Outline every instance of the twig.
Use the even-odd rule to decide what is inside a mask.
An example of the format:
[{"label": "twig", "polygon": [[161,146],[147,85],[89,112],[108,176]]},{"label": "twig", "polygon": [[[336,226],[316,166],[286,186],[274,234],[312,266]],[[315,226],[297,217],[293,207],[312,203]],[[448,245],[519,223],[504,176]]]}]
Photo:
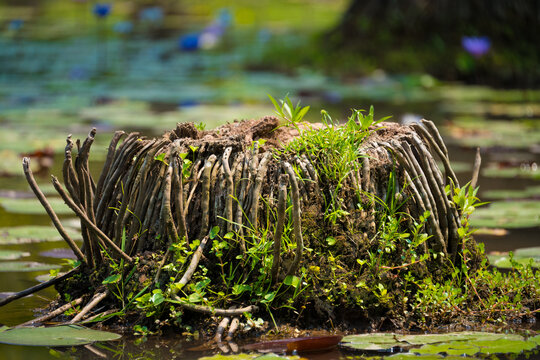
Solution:
[{"label": "twig", "polygon": [[64,305],[45,315],[28,321],[18,325],[16,326],[19,327],[36,324],[37,323],[42,323],[62,314],[66,311],[74,306],[79,305],[82,301],[82,297],[79,298],[74,300]]},{"label": "twig", "polygon": [[234,334],[237,330],[239,325],[239,321],[238,317],[234,317],[231,322],[229,328],[228,333],[226,339],[226,341],[232,341]]},{"label": "twig", "polygon": [[172,156],[169,160],[169,164],[165,178],[162,202],[161,205],[161,216],[164,220],[167,232],[169,239],[168,243],[169,245],[178,241],[178,235],[174,221],[172,216],[171,207],[171,186],[173,170],[173,161]]},{"label": "twig", "polygon": [[74,145],[73,140],[72,142],[70,134],[66,139],[66,145],[64,153],[65,155],[63,165],[63,174],[64,182],[68,191],[73,198],[75,202],[79,203],[80,201],[78,194],[78,192],[74,190],[79,187],[77,176],[73,167],[72,154],[72,149]]},{"label": "twig", "polygon": [[481,156],[480,147],[477,147],[476,152],[475,159],[473,167],[472,178],[470,184],[470,188],[475,188],[477,184],[481,165]]},{"label": "twig", "polygon": [[63,227],[59,219],[44,195],[38,186],[35,180],[32,172],[30,168],[30,159],[26,156],[23,160],[23,169],[27,181],[36,196],[44,208],[51,219],[54,225],[62,237],[67,243],[77,257],[78,260],[88,265],[88,260],[73,240],[72,240]]},{"label": "twig", "polygon": [[271,157],[271,152],[266,152],[263,156],[259,164],[259,165],[252,190],[252,201],[251,210],[250,215],[251,213],[251,223],[254,228],[257,228],[258,218],[258,208],[259,200],[263,179],[267,171],[268,163]]},{"label": "twig", "polygon": [[203,170],[202,178],[201,201],[201,225],[199,233],[198,238],[204,237],[208,231],[209,227],[209,217],[210,195],[211,172],[218,157],[212,154],[206,161]]},{"label": "twig", "polygon": [[276,227],[274,235],[273,260],[271,271],[272,284],[276,283],[278,277],[280,262],[282,237],[284,226],[286,211],[287,189],[289,178],[288,174],[281,174],[279,177],[278,194],[277,217]]},{"label": "twig", "polygon": [[303,256],[303,241],[301,227],[301,219],[300,198],[298,184],[296,179],[296,175],[291,165],[286,161],[283,162],[283,167],[286,172],[289,176],[291,187],[293,207],[293,228],[294,236],[296,244],[296,251],[294,259],[286,275],[294,275],[296,272],[299,266]]},{"label": "twig", "polygon": [[107,290],[103,291],[105,292],[95,294],[91,301],[70,321],[69,320],[68,324],[73,324],[78,322],[89,312],[94,308],[104,299],[108,296],[109,292],[108,288]]},{"label": "twig", "polygon": [[178,282],[179,286],[176,288],[178,289],[173,292],[176,293],[184,286],[189,282],[198,265],[203,252],[209,238],[208,236],[205,236],[194,253],[191,260],[190,264],[180,281]]},{"label": "twig", "polygon": [[217,343],[221,343],[222,341],[222,336],[224,332],[227,328],[229,324],[230,320],[230,318],[228,317],[224,317],[219,324],[216,330],[216,332],[214,338],[215,342]]},{"label": "twig", "polygon": [[229,158],[232,151],[232,147],[227,147],[224,152],[222,159],[222,164],[225,175],[225,178],[227,186],[227,193],[225,203],[225,205],[226,233],[230,232],[231,230],[233,219],[233,207],[234,187],[233,174],[229,165]]},{"label": "twig", "polygon": [[0,301],[0,307],[20,298],[34,293],[41,290],[57,284],[58,283],[74,275],[80,271],[80,267],[76,267],[62,275],[56,277],[45,282],[36,285],[11,295],[4,299]]},{"label": "twig", "polygon": [[103,240],[111,249],[131,264],[134,260],[123,251],[98,228],[95,224],[91,222],[83,211],[68,196],[64,190],[56,177],[52,176],[53,185],[64,201],[76,214],[87,227],[93,232]]},{"label": "twig", "polygon": [[113,136],[109,144],[107,156],[100,175],[96,188],[96,197],[100,197],[104,182],[110,170],[114,157],[117,145],[122,136],[126,134],[124,131],[116,131]]},{"label": "twig", "polygon": [[183,195],[184,195],[183,182],[182,176],[183,168],[182,160],[175,156],[173,162],[174,169],[173,170],[173,179],[178,189],[177,188],[178,193],[174,197],[176,212],[178,220],[179,233],[183,237],[185,242],[189,245],[189,242],[187,229],[187,225],[185,217],[185,213]]},{"label": "twig", "polygon": [[250,305],[242,308],[226,309],[215,308],[201,305],[196,305],[188,303],[184,301],[176,295],[173,296],[175,303],[185,309],[192,311],[206,314],[227,316],[240,315],[246,313],[250,313],[254,312],[258,310],[257,306],[253,305]]}]

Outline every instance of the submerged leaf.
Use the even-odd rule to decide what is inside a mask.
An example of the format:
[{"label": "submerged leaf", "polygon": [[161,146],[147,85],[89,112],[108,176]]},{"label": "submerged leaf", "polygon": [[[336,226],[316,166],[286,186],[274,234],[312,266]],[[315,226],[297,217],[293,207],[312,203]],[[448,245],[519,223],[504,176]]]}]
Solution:
[{"label": "submerged leaf", "polygon": [[87,344],[100,341],[110,341],[119,339],[121,335],[109,332],[93,330],[78,326],[72,325],[63,325],[55,327],[27,327],[15,328],[0,332],[0,343],[19,345],[36,346],[74,346]]}]

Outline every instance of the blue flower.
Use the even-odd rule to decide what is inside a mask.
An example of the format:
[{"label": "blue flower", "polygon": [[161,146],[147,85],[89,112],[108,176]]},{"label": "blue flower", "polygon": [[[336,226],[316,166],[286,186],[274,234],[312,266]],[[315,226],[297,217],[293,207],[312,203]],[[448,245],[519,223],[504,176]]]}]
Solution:
[{"label": "blue flower", "polygon": [[191,33],[193,34],[188,34],[181,36],[178,42],[178,43],[180,50],[187,51],[193,51],[198,50],[200,45],[199,42],[199,34],[197,33]]},{"label": "blue flower", "polygon": [[490,39],[486,36],[478,37],[471,37],[463,36],[462,39],[462,46],[468,53],[477,58],[479,58],[489,52],[491,45]]},{"label": "blue flower", "polygon": [[94,15],[99,18],[104,18],[109,15],[110,11],[111,11],[112,5],[108,3],[96,3],[94,6],[93,11]]}]

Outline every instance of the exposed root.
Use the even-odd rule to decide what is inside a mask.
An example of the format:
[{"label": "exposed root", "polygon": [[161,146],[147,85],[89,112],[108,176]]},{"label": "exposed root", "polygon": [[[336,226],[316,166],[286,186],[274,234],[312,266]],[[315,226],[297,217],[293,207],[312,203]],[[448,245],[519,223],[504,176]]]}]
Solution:
[{"label": "exposed root", "polygon": [[95,294],[91,301],[70,321],[67,323],[72,324],[74,324],[80,322],[86,314],[87,314],[92,310],[104,299],[109,295],[109,290],[105,290],[104,292]]}]

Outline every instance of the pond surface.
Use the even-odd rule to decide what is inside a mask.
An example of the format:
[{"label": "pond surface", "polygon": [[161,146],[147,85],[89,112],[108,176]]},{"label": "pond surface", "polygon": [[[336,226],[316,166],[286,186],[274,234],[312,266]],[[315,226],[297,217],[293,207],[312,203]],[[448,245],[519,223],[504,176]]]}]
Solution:
[{"label": "pond surface", "polygon": [[[273,110],[267,94],[282,98],[286,94],[312,107],[308,115],[309,121],[318,121],[320,109],[326,109],[334,118],[345,119],[351,108],[367,108],[374,104],[376,117],[391,115],[396,122],[424,117],[436,121],[449,145],[450,156],[461,183],[470,181],[475,146],[481,146],[483,168],[479,182],[481,200],[502,202],[513,201],[540,203],[540,91],[520,90],[498,90],[482,87],[439,83],[427,75],[391,77],[379,71],[365,78],[332,78],[308,69],[296,69],[287,74],[268,71],[247,70],[245,65],[255,60],[267,40],[262,32],[255,38],[252,32],[240,29],[228,38],[226,46],[207,52],[183,53],[176,51],[176,38],[152,39],[145,37],[109,37],[105,42],[84,34],[76,38],[53,41],[0,37],[0,151],[0,251],[11,250],[25,253],[19,260],[0,260],[0,298],[37,284],[36,277],[49,271],[2,271],[1,267],[8,261],[63,265],[67,262],[54,254],[67,247],[60,241],[25,242],[20,239],[7,241],[7,228],[39,225],[53,227],[37,202],[17,207],[13,205],[33,198],[22,173],[20,154],[51,149],[53,162],[40,166],[44,176],[37,179],[42,185],[48,184],[48,174],[60,175],[65,136],[71,132],[75,138],[84,138],[92,126],[99,130],[92,152],[94,177],[99,172],[111,134],[116,130],[139,131],[152,137],[173,128],[177,122],[193,121],[211,128],[228,121],[272,114]],[[97,350],[111,358],[196,358],[213,352],[192,352],[185,350],[198,345],[180,334],[163,337],[152,337],[141,344],[129,337],[119,342],[71,351],[61,356],[82,359],[98,357]],[[506,252],[525,247],[540,246],[540,206],[533,206],[523,218],[524,222],[513,227],[510,220],[505,223],[481,223],[488,231],[482,231],[475,239],[484,243],[487,251]],[[34,309],[45,307],[57,295],[52,288],[8,304],[0,309],[0,324],[14,326],[35,317]],[[49,359],[60,355],[48,348],[0,345],[0,359]],[[306,357],[326,360],[345,357],[351,354],[335,351]],[[103,51],[107,51],[107,69],[96,68]],[[290,33],[279,40],[293,43],[302,38]],[[61,220],[76,228],[71,216],[63,215]],[[499,190],[512,190],[509,194],[501,196]],[[528,358],[540,359],[538,353]]]}]

